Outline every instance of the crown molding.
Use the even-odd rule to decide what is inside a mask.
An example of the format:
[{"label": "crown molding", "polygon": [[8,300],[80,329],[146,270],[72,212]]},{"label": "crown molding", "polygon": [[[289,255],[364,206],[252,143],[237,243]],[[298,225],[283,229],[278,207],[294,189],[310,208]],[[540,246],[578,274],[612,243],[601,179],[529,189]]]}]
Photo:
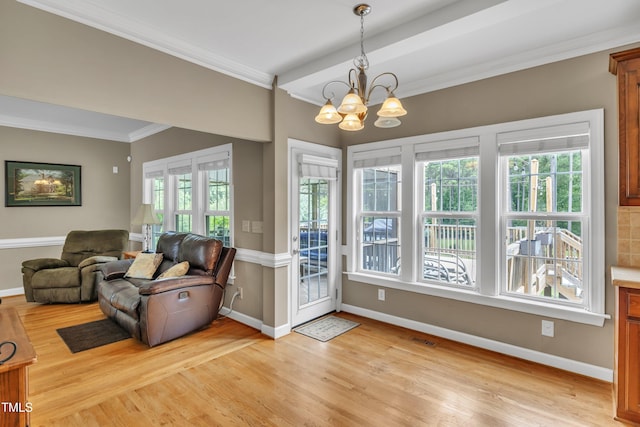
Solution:
[{"label": "crown molding", "polygon": [[0,126],[32,130],[67,135],[129,143],[133,142],[170,128],[172,126],[157,124],[151,124],[133,132],[127,134],[125,133],[108,131],[57,122],[53,122],[9,115],[0,113]]},{"label": "crown molding", "polygon": [[172,126],[168,125],[158,124],[153,123],[149,125],[128,134],[128,142],[134,142],[147,137],[163,131],[172,127]]},{"label": "crown molding", "polygon": [[603,51],[635,43],[640,42],[640,22],[631,25],[607,31],[600,32],[531,50],[508,56],[496,60],[470,66],[454,72],[449,72],[404,84],[394,93],[401,98],[413,96],[510,73]]}]

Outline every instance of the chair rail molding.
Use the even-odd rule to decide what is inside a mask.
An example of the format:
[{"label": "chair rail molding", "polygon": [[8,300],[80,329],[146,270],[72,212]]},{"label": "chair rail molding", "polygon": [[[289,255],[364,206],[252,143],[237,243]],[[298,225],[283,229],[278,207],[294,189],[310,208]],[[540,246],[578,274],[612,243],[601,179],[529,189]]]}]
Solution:
[{"label": "chair rail molding", "polygon": [[[289,253],[279,253],[275,254],[249,249],[237,248],[236,260],[246,262],[257,264],[270,268],[278,268],[290,265],[292,258]],[[0,249],[14,249],[36,247],[61,246],[65,243],[65,236],[52,236],[48,237],[34,237],[22,238],[0,239]],[[144,236],[140,233],[129,233],[129,241],[142,242]]]}]

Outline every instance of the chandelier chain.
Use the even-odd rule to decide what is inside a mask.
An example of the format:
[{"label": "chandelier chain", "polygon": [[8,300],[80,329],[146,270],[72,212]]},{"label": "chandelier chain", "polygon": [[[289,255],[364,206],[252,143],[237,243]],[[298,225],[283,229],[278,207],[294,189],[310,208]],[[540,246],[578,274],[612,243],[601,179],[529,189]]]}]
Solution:
[{"label": "chandelier chain", "polygon": [[360,57],[356,58],[357,62],[354,60],[355,65],[359,68],[367,70],[369,66],[369,62],[365,52],[364,45],[364,15],[367,13],[359,12],[361,25],[360,28],[360,44],[361,52]]},{"label": "chandelier chain", "polygon": [[[339,123],[339,128],[348,131],[357,131],[363,129],[371,94],[377,87],[386,90],[387,96],[377,114],[378,118],[373,125],[380,128],[392,128],[402,124],[398,118],[407,114],[400,101],[393,93],[398,88],[398,78],[394,73],[384,72],[373,78],[369,86],[366,71],[370,65],[364,49],[364,17],[372,10],[368,4],[359,4],[352,11],[360,17],[360,55],[352,60],[355,67],[350,69],[348,73],[348,81],[331,81],[325,84],[322,90],[322,96],[327,100],[314,121],[323,124],[332,124]],[[335,93],[328,91],[329,86],[336,83],[346,85],[350,90],[344,97],[338,109],[331,103]],[[390,84],[384,84],[381,80],[391,80]]]}]

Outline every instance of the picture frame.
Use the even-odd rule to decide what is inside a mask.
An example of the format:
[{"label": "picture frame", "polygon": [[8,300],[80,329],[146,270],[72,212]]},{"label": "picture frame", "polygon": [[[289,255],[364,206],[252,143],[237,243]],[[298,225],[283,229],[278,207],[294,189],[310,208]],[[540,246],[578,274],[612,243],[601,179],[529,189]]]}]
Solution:
[{"label": "picture frame", "polygon": [[81,166],[73,165],[5,160],[5,207],[55,206],[81,206]]}]

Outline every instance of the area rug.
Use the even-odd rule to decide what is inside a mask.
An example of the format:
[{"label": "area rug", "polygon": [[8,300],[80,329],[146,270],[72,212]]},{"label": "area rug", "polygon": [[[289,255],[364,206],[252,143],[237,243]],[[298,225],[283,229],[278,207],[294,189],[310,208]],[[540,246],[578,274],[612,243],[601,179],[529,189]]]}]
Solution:
[{"label": "area rug", "polygon": [[358,323],[345,319],[333,316],[328,316],[300,326],[294,329],[295,332],[305,335],[320,341],[325,342],[330,340],[358,326]]},{"label": "area rug", "polygon": [[57,329],[57,332],[65,343],[71,352],[75,353],[98,347],[123,340],[131,337],[130,334],[110,319],[109,318],[64,328]]}]

